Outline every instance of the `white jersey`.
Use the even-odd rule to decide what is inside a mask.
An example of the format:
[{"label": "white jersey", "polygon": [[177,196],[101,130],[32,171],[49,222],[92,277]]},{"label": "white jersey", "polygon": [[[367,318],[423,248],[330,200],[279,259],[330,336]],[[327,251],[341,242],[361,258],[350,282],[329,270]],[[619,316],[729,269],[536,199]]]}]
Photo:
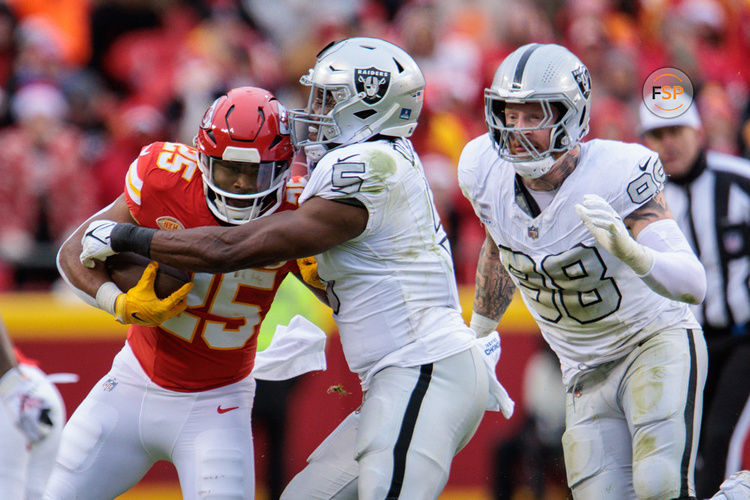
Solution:
[{"label": "white jersey", "polygon": [[501,160],[492,146],[489,134],[473,139],[465,148],[459,162],[459,182],[463,192],[500,250],[500,258],[515,283],[544,337],[560,359],[565,383],[569,382],[575,373],[623,356],[638,343],[665,327],[698,328],[698,324],[686,304],[668,299],[653,292],[630,268],[599,245],[575,212],[574,205],[580,202],[585,194],[595,193],[601,196],[624,218],[648,201],[662,189],[665,175],[657,154],[640,145],[601,140],[582,143],[578,165],[560,187],[550,204],[535,217],[523,210],[517,201],[516,175],[512,164]]},{"label": "white jersey", "polygon": [[409,140],[375,141],[339,147],[326,154],[317,164],[300,198],[300,204],[315,196],[332,200],[355,199],[362,203],[369,213],[367,226],[360,235],[317,256],[319,276],[327,282],[327,292],[341,338],[344,353],[351,370],[359,374],[365,389],[371,375],[385,365],[415,366],[436,361],[470,348],[474,335],[462,319],[449,244],[433,202],[421,163]]}]

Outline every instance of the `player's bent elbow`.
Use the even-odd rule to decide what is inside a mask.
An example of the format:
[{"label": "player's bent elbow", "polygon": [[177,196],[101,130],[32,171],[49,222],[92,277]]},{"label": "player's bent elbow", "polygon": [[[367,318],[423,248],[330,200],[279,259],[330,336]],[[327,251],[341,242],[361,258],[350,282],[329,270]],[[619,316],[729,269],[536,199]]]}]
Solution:
[{"label": "player's bent elbow", "polygon": [[78,262],[78,254],[71,243],[70,237],[61,246],[58,251],[56,257],[56,266],[59,273],[64,280],[70,283],[70,278],[73,273],[72,264]]},{"label": "player's bent elbow", "polygon": [[697,263],[695,274],[697,275],[695,282],[695,289],[693,294],[689,295],[689,300],[684,300],[684,302],[695,305],[700,304],[704,301],[707,291],[707,281],[705,269],[700,263]]},{"label": "player's bent elbow", "polygon": [[695,305],[702,303],[705,298],[707,290],[707,280],[704,266],[694,256],[685,272],[685,277],[682,281],[682,288],[676,300],[690,304]]},{"label": "player's bent elbow", "polygon": [[695,255],[691,252],[680,251],[678,252],[654,252],[654,264],[649,273],[641,278],[650,288],[661,295],[671,299],[690,304],[699,304],[705,299],[707,284],[705,269]]}]

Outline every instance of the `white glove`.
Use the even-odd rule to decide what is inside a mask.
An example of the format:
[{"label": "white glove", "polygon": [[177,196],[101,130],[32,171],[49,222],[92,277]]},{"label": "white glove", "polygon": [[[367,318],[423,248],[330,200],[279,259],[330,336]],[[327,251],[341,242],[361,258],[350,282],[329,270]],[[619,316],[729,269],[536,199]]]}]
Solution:
[{"label": "white glove", "polygon": [[93,268],[95,264],[94,259],[103,261],[108,257],[115,254],[110,245],[110,235],[117,222],[106,220],[97,220],[89,224],[82,239],[82,245],[83,249],[79,257],[82,264],[86,267]]},{"label": "white glove", "polygon": [[652,268],[654,258],[650,250],[633,239],[621,218],[605,200],[596,194],[588,194],[583,197],[583,204],[576,204],[574,208],[586,227],[593,235],[599,244],[616,257],[629,266],[640,276],[646,275]]},{"label": "white glove", "polygon": [[42,396],[37,393],[39,383],[27,377],[16,368],[11,368],[0,379],[0,397],[7,408],[14,422],[26,436],[31,445],[43,439],[52,431],[54,424],[51,418],[52,405]]},{"label": "white glove", "polygon": [[741,500],[750,498],[750,471],[744,470],[734,473],[721,483],[719,492],[712,496],[710,500]]}]

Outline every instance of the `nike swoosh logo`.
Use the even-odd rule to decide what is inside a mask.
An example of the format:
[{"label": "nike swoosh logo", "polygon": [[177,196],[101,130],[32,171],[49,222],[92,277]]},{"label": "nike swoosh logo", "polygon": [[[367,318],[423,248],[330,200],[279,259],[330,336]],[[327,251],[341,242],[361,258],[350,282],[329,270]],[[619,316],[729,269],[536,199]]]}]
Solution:
[{"label": "nike swoosh logo", "polygon": [[650,157],[645,163],[646,164],[639,164],[638,166],[641,171],[645,171],[649,164],[653,158],[654,157]]},{"label": "nike swoosh logo", "polygon": [[85,233],[85,237],[89,237],[94,239],[102,243],[103,244],[108,244],[108,241],[106,241],[101,238],[100,238],[94,234],[95,230],[92,230],[92,231]]},{"label": "nike swoosh logo", "polygon": [[221,405],[218,405],[217,407],[217,411],[220,415],[221,414],[240,408],[238,406],[225,408],[222,408]]},{"label": "nike swoosh logo", "polygon": [[132,317],[139,321],[145,321],[145,320],[141,318],[137,315],[138,314],[134,312],[130,314]]},{"label": "nike swoosh logo", "polygon": [[90,237],[104,244],[108,244],[109,236],[105,240],[99,237],[94,233],[100,229],[105,228],[112,227],[117,224],[113,222],[113,223],[106,224],[102,226],[97,227],[85,233],[85,237]]}]

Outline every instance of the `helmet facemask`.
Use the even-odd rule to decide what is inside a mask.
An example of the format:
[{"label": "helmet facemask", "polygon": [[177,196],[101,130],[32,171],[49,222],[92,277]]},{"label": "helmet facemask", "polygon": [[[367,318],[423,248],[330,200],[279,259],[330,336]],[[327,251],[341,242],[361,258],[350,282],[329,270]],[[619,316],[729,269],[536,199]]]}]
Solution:
[{"label": "helmet facemask", "polygon": [[[289,163],[284,161],[260,162],[229,161],[209,156],[204,153],[199,153],[199,162],[203,174],[204,188],[209,208],[216,217],[225,222],[232,224],[240,224],[272,213],[279,207],[283,200],[283,190],[290,171]],[[250,179],[248,183],[255,191],[243,194],[235,193],[219,187],[220,179],[217,183],[217,177],[229,176],[231,181],[231,175],[240,175],[240,171]]]},{"label": "helmet facemask", "polygon": [[295,117],[295,125],[291,131],[293,141],[296,145],[321,144],[328,144],[335,141],[341,134],[341,130],[335,119],[335,113],[352,104],[347,102],[352,96],[351,92],[346,86],[338,85],[323,85],[314,83],[308,74],[299,79],[303,85],[310,87],[310,91],[307,104],[304,110],[292,110],[288,112]]},{"label": "helmet facemask", "polygon": [[[563,153],[571,149],[572,142],[567,126],[574,113],[573,109],[557,96],[553,99],[542,96],[521,100],[502,98],[490,89],[485,89],[485,115],[493,145],[502,159],[512,163],[519,175],[526,178],[537,178],[547,173]],[[507,124],[505,110],[507,103],[538,103],[544,115],[536,126],[520,128]],[[545,149],[540,149],[528,138],[527,133],[540,130],[549,131],[549,146]],[[513,152],[513,145],[520,145],[523,152]]]}]

